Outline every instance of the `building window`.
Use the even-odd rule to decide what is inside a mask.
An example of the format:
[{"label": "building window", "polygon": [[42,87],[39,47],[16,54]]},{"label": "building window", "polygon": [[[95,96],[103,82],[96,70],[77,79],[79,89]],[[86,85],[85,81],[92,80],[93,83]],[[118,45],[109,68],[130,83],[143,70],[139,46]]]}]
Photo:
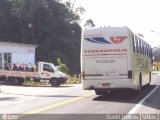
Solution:
[{"label": "building window", "polygon": [[2,69],[2,53],[0,53],[0,69]]},{"label": "building window", "polygon": [[7,68],[9,66],[11,66],[12,60],[12,58],[11,53],[4,53],[4,67]]}]

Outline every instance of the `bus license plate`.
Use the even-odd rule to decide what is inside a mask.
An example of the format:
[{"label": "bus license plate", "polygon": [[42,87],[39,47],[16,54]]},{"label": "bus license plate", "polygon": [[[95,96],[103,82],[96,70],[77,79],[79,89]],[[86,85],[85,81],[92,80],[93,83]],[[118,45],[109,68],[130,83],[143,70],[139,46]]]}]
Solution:
[{"label": "bus license plate", "polygon": [[112,84],[108,83],[102,83],[102,85],[101,83],[102,87],[108,87]]}]

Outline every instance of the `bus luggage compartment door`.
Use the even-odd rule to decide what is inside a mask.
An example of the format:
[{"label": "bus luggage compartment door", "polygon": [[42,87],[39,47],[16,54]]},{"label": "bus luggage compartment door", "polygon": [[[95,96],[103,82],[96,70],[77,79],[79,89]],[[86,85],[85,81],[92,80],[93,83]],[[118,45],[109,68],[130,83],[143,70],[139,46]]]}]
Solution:
[{"label": "bus luggage compartment door", "polygon": [[128,77],[128,62],[127,57],[114,57],[110,58],[104,57],[95,57],[93,58],[85,58],[84,66],[85,74],[85,79],[92,80],[99,80],[97,79],[103,80],[120,79],[127,79]]}]

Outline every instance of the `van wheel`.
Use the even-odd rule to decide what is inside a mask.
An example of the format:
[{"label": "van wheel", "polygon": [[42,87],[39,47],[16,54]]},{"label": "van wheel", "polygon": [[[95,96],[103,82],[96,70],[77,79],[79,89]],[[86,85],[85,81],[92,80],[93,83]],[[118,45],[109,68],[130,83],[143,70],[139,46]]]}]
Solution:
[{"label": "van wheel", "polygon": [[11,83],[13,85],[22,85],[22,84],[24,81],[18,78],[12,78]]},{"label": "van wheel", "polygon": [[60,84],[58,80],[59,79],[51,79],[50,82],[53,87],[58,87]]}]

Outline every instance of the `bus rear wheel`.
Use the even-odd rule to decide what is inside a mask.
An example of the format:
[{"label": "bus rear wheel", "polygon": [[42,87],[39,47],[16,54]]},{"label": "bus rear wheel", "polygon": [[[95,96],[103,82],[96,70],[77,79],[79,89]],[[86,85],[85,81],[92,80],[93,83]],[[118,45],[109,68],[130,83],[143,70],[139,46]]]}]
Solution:
[{"label": "bus rear wheel", "polygon": [[109,90],[95,90],[96,95],[107,96],[109,92],[107,91]]},{"label": "bus rear wheel", "polygon": [[150,72],[149,77],[149,83],[150,85],[151,81],[152,72]]},{"label": "bus rear wheel", "polygon": [[95,90],[96,95],[102,95],[103,94],[101,90]]}]

